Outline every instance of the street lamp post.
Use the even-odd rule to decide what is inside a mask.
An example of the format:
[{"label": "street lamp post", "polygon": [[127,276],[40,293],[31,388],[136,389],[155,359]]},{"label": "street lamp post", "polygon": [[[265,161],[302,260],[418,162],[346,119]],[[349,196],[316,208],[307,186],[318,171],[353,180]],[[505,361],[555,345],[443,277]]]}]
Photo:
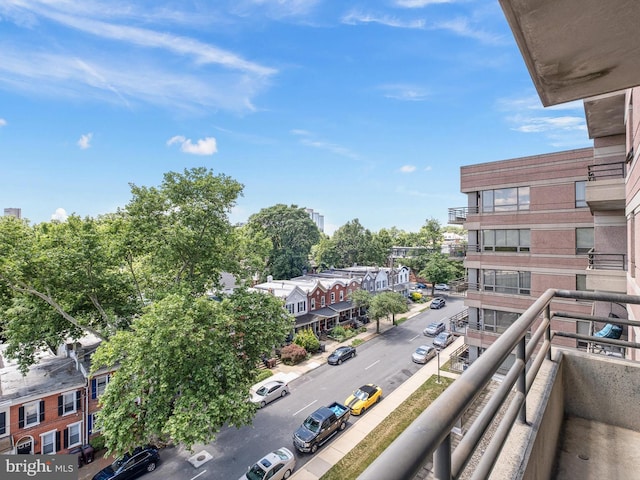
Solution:
[{"label": "street lamp post", "polygon": [[437,354],[437,383],[440,384],[440,352],[438,349]]}]

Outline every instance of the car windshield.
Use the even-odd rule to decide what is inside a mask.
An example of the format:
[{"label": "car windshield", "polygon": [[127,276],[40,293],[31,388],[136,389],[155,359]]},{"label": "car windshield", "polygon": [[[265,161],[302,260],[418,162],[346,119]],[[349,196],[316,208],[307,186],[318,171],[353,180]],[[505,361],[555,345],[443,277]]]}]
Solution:
[{"label": "car windshield", "polygon": [[262,480],[267,472],[264,470],[262,466],[257,463],[256,463],[249,469],[246,475],[247,476],[249,480]]},{"label": "car windshield", "polygon": [[427,351],[425,349],[419,348],[416,350],[416,354],[421,355],[425,355]]},{"label": "car windshield", "polygon": [[445,341],[447,338],[447,334],[443,332],[444,333],[440,333],[436,338],[436,340]]},{"label": "car windshield", "polygon": [[354,396],[360,400],[364,401],[365,400],[368,398],[368,394],[363,391],[359,389],[354,392]]},{"label": "car windshield", "polygon": [[309,430],[315,433],[319,432],[320,428],[320,424],[317,420],[312,417],[308,417],[305,421],[303,425]]},{"label": "car windshield", "polygon": [[266,386],[263,386],[257,390],[256,393],[257,395],[261,396],[265,396],[268,392],[268,390]]},{"label": "car windshield", "polygon": [[287,460],[290,458],[288,454],[285,451],[281,450],[275,450],[277,451],[272,452],[282,460]]}]

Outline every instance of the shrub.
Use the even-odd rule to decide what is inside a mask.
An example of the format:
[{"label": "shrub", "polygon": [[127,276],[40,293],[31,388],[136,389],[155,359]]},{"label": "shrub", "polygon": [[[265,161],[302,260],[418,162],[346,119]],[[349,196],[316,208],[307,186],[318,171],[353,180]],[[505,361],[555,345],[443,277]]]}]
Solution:
[{"label": "shrub", "polygon": [[411,292],[410,295],[410,299],[415,302],[417,302],[422,301],[423,297],[423,296],[421,293],[417,292]]},{"label": "shrub", "polygon": [[294,365],[306,359],[307,351],[302,347],[294,343],[293,343],[282,348],[281,353],[281,359],[284,364],[289,365]]},{"label": "shrub", "polygon": [[343,338],[345,337],[347,333],[344,327],[340,326],[335,326],[331,331],[331,335],[334,337],[339,338]]},{"label": "shrub", "polygon": [[263,369],[265,370],[260,370],[256,376],[255,384],[273,375],[272,371],[268,369]]},{"label": "shrub", "polygon": [[90,440],[90,444],[94,449],[96,452],[101,450],[105,448],[105,440],[103,436],[102,435],[98,435],[96,436]]},{"label": "shrub", "polygon": [[295,336],[293,340],[294,343],[304,348],[308,352],[314,353],[318,351],[320,347],[320,341],[316,336],[311,329],[305,329],[298,332]]}]

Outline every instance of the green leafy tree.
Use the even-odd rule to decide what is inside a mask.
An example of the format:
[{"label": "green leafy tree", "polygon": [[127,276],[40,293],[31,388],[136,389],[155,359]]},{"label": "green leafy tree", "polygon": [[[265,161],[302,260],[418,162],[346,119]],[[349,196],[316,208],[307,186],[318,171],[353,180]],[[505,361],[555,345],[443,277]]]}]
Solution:
[{"label": "green leafy tree", "polygon": [[110,217],[82,219],[73,215],[65,222],[52,222],[31,226],[26,222],[7,217],[0,218],[0,277],[2,333],[8,344],[7,355],[17,359],[23,373],[36,361],[36,354],[42,348],[55,348],[69,338],[76,338],[88,332],[104,339],[117,328],[126,327],[129,321],[142,307],[133,278],[126,270],[122,270],[116,242],[118,226]]},{"label": "green leafy tree", "polygon": [[359,310],[363,309],[368,310],[370,306],[373,297],[369,291],[362,289],[354,290],[349,294],[349,298],[351,301],[353,306]]},{"label": "green leafy tree", "polygon": [[334,267],[338,267],[340,264],[340,257],[336,247],[335,243],[331,238],[324,234],[322,234],[319,242],[312,247],[311,254],[316,266],[321,270],[325,270]]},{"label": "green leafy tree", "polygon": [[272,248],[266,263],[265,277],[270,274],[276,279],[289,279],[302,274],[305,269],[309,269],[309,260],[312,246],[320,241],[320,231],[304,209],[294,205],[288,206],[281,204],[277,205],[263,209],[249,218],[247,225],[250,232],[262,232],[271,240]]},{"label": "green leafy tree", "polygon": [[283,309],[282,302],[274,296],[239,290],[219,302],[200,297],[195,299],[176,294],[169,295],[146,308],[144,314],[133,322],[131,329],[119,331],[96,351],[92,359],[92,370],[118,365],[101,400],[101,410],[98,415],[98,422],[109,451],[119,454],[141,444],[173,440],[189,448],[196,443],[207,443],[213,440],[223,425],[243,426],[251,422],[256,409],[246,399],[250,387],[255,381],[256,365],[264,351],[269,351],[283,340],[293,326],[293,318]]},{"label": "green leafy tree", "polygon": [[461,263],[449,259],[445,254],[439,253],[430,255],[423,270],[418,274],[432,284],[432,297],[435,292],[435,284],[440,283],[447,283],[452,279],[456,277],[457,271],[457,264]]},{"label": "green leafy tree", "polygon": [[369,309],[369,314],[370,318],[376,321],[376,333],[379,333],[380,329],[380,319],[384,317],[388,318],[391,317],[393,326],[395,323],[395,315],[398,314],[407,312],[408,308],[406,300],[402,294],[395,292],[382,292],[372,297]]},{"label": "green leafy tree", "polygon": [[247,268],[239,261],[238,235],[226,217],[243,188],[238,182],[200,167],[179,173],[169,172],[160,187],[132,187],[132,199],[123,210],[94,219],[72,216],[65,222],[47,222],[33,226],[10,217],[0,218],[0,314],[2,334],[8,344],[7,353],[18,360],[23,372],[36,361],[39,348],[54,347],[91,331],[104,340],[93,356],[94,369],[103,366],[117,370],[102,399],[101,428],[108,449],[116,454],[141,444],[166,439],[188,445],[213,438],[222,424],[246,424],[253,414],[244,401],[260,354],[280,344],[291,329],[293,320],[285,314],[280,300],[266,294],[241,292],[220,302],[205,300],[203,293],[216,286],[223,271],[235,273]]},{"label": "green leafy tree", "polygon": [[366,265],[371,264],[375,259],[371,256],[372,241],[373,237],[370,231],[362,226],[357,218],[336,229],[332,237],[332,241],[339,258],[338,267],[349,267],[355,265]]},{"label": "green leafy tree", "polygon": [[126,207],[126,213],[131,225],[129,241],[137,256],[144,256],[149,292],[154,294],[151,301],[178,290],[195,295],[203,294],[217,282],[222,271],[235,273],[239,271],[238,258],[234,255],[235,249],[234,238],[228,215],[242,191],[242,185],[228,176],[214,174],[202,166],[179,173],[173,172],[165,173],[161,187],[139,187],[131,184],[133,198]]}]

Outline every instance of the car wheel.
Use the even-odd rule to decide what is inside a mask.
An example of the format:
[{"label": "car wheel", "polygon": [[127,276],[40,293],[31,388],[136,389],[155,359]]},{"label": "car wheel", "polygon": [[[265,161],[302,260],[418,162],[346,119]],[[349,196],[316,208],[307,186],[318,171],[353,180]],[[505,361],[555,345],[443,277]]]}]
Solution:
[{"label": "car wheel", "polygon": [[147,465],[146,470],[147,472],[151,472],[155,470],[156,466],[156,463],[154,462],[152,462]]},{"label": "car wheel", "polygon": [[366,411],[366,407],[362,407],[361,412],[360,410],[360,415],[364,414]]},{"label": "car wheel", "polygon": [[346,427],[346,422],[343,421],[340,425],[339,428],[340,431],[343,431]]},{"label": "car wheel", "polygon": [[316,452],[318,448],[318,444],[317,443],[313,443],[315,444],[312,444],[310,451],[312,454]]},{"label": "car wheel", "polygon": [[266,402],[264,401],[263,400],[260,404],[260,408],[264,408],[266,406]]},{"label": "car wheel", "polygon": [[281,398],[282,397],[286,396],[288,392],[285,390],[283,390],[281,394]]},{"label": "car wheel", "polygon": [[357,355],[356,354],[354,351],[351,355],[351,358],[353,358]]},{"label": "car wheel", "polygon": [[381,396],[379,396],[376,401],[376,403],[379,403],[381,400]]},{"label": "car wheel", "polygon": [[283,476],[283,480],[284,478],[285,480],[289,478],[291,474],[291,470],[286,470]]},{"label": "car wheel", "polygon": [[341,365],[342,363],[342,359],[339,359],[337,362],[338,365]]}]

